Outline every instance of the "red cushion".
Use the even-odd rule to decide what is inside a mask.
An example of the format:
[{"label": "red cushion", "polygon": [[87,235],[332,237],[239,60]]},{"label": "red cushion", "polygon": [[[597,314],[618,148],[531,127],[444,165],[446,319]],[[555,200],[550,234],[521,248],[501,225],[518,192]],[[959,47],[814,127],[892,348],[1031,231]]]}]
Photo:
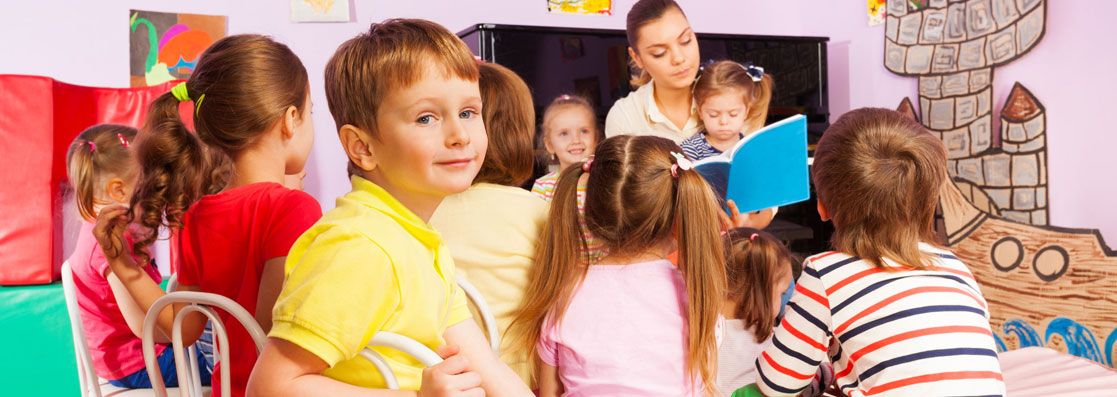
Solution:
[{"label": "red cushion", "polygon": [[62,206],[59,187],[66,181],[65,155],[69,144],[78,133],[93,124],[114,123],[140,127],[149,103],[158,96],[168,91],[177,81],[151,87],[125,88],[85,87],[58,82],[50,78],[38,76],[0,75],[0,187],[0,268],[0,285],[45,284],[57,279],[62,260]]}]

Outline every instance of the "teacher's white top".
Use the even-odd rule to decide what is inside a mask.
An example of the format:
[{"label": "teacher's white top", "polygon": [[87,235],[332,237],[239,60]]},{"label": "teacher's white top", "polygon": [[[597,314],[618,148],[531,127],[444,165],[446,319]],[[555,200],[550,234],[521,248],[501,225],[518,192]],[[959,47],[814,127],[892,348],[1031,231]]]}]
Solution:
[{"label": "teacher's white top", "polygon": [[697,111],[697,105],[692,101],[691,115],[685,126],[681,129],[674,124],[661,112],[656,104],[654,93],[654,83],[649,82],[627,96],[615,102],[607,116],[605,126],[605,133],[607,137],[622,135],[650,135],[664,137],[679,143],[700,131],[702,127]]}]

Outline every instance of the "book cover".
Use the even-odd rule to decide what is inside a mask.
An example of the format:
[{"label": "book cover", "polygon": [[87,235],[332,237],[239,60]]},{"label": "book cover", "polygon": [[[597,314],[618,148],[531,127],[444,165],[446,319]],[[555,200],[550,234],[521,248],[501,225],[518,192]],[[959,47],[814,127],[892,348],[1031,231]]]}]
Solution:
[{"label": "book cover", "polygon": [[806,201],[810,196],[809,174],[807,153],[807,124],[805,115],[796,115],[764,127],[742,139],[732,148],[721,155],[711,157],[695,162],[695,168],[707,181],[721,200],[724,207],[726,199],[733,200],[742,213],[751,212]]}]

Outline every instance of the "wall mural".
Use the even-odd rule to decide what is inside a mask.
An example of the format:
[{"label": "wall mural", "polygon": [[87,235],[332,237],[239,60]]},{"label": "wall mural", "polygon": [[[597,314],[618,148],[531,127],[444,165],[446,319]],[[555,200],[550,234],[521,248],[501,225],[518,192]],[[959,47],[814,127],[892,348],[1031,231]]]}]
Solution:
[{"label": "wall mural", "polygon": [[897,110],[910,114],[943,140],[948,152],[948,171],[953,181],[943,188],[938,224],[945,241],[972,269],[990,305],[994,332],[1001,350],[1043,345],[1113,367],[1117,335],[1117,254],[1107,246],[1097,230],[1049,227],[1050,196],[1048,191],[1045,106],[1022,83],[1015,83],[998,115],[994,115],[992,82],[995,68],[1025,56],[1045,35],[1046,0],[927,0],[915,5],[906,0],[887,0],[884,65],[893,73],[918,78],[918,106],[905,97]]}]

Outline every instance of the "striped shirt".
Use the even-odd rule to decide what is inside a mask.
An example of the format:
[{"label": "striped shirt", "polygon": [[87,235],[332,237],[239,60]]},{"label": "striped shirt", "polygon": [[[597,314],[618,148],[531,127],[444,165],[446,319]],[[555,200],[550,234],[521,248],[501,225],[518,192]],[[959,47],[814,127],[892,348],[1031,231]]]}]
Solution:
[{"label": "striped shirt", "polygon": [[[577,209],[580,216],[579,222],[581,226],[582,236],[586,242],[588,248],[586,252],[590,263],[595,263],[600,259],[605,256],[605,250],[601,242],[589,232],[584,219],[585,212],[586,184],[589,176],[583,175],[579,181],[576,192]],[[559,177],[559,171],[554,171],[539,178],[533,183],[532,193],[534,193],[549,203],[552,200]]]},{"label": "striped shirt", "polygon": [[921,243],[920,249],[935,258],[935,267],[927,270],[900,269],[895,262],[884,260],[891,269],[879,269],[869,263],[839,252],[828,252],[808,258],[784,318],[773,337],[772,343],[757,360],[757,384],[767,396],[794,395],[808,385],[821,362],[830,357],[841,392],[849,396],[1004,396],[1005,388],[988,319],[988,307],[973,276],[965,265],[948,251]]},{"label": "striped shirt", "polygon": [[[706,138],[705,132],[702,131],[680,142],[680,146],[684,154],[690,159],[696,161],[723,154],[723,152],[709,144]],[[742,140],[745,134],[741,134]]]}]

